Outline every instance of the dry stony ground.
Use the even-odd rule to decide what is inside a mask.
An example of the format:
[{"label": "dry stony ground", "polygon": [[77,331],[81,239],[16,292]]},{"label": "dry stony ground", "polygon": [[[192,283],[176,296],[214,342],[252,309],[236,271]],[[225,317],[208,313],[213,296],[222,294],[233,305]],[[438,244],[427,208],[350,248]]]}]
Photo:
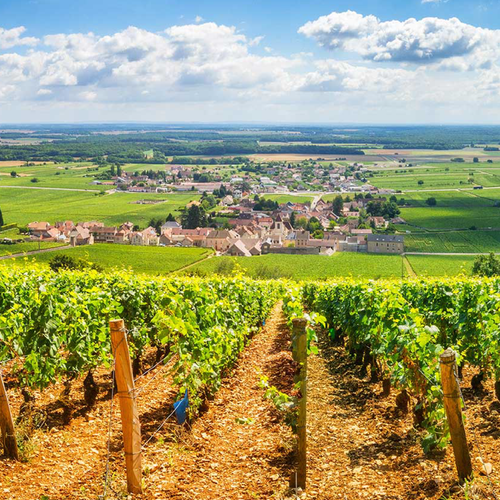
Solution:
[{"label": "dry stony ground", "polygon": [[[278,305],[264,328],[252,340],[212,401],[208,402],[207,408],[191,425],[181,428],[171,418],[145,448],[143,453],[144,493],[135,497],[142,500],[165,499],[278,499],[288,496],[288,484],[293,466],[293,435],[271,403],[263,399],[263,390],[258,385],[261,374],[268,376],[270,383],[283,391],[292,391],[295,366],[291,358],[289,332]],[[73,404],[73,417],[68,425],[64,424],[60,399],[61,386],[57,385],[37,395],[34,414],[39,429],[34,431],[24,452],[29,461],[21,463],[5,459],[0,460],[0,500],[97,500],[103,493],[103,484],[106,471],[111,379],[109,372],[102,371],[95,377],[101,389],[96,406],[90,411],[85,406],[81,381],[75,383],[71,393]],[[137,388],[145,387],[138,397],[143,444],[170,412],[176,395],[171,386],[171,380],[161,374],[155,378],[156,369],[138,381]],[[118,402],[115,397],[111,434],[107,498],[127,498]],[[9,392],[14,415],[18,415],[22,399],[18,391],[12,387]]]},{"label": "dry stony ground", "polygon": [[[363,499],[398,500],[451,499],[456,500],[495,499],[494,491],[500,492],[500,448],[497,441],[500,436],[500,403],[496,401],[491,383],[486,385],[483,392],[475,395],[470,388],[470,378],[474,373],[470,370],[464,370],[463,391],[467,405],[466,416],[466,428],[476,480],[473,484],[464,487],[457,484],[453,454],[450,445],[445,452],[425,456],[419,442],[419,433],[414,429],[412,413],[403,416],[396,407],[394,390],[388,398],[383,398],[381,383],[373,383],[360,375],[360,369],[346,355],[344,348],[324,338],[320,342],[320,355],[309,359],[308,444],[309,474],[308,497],[320,500],[333,499],[352,500]],[[490,477],[491,486],[482,474],[481,454],[485,462],[493,464],[493,472]]]},{"label": "dry stony ground", "polygon": [[[492,484],[500,492],[500,448],[497,441],[500,436],[500,403],[496,400],[490,382],[479,395],[469,389],[472,372],[465,369],[464,392],[467,404],[467,429],[477,479],[467,493],[455,481],[455,471],[451,448],[442,454],[426,457],[422,452],[411,415],[404,416],[396,411],[395,394],[382,399],[380,383],[370,383],[346,355],[344,349],[322,337],[319,344],[320,354],[309,358],[308,433],[308,489],[300,497],[321,500],[441,500],[495,499],[480,469],[479,454],[493,465]],[[145,448],[143,455],[144,491],[137,499],[212,500],[224,498],[231,500],[281,500],[297,498],[287,486],[294,467],[294,438],[270,402],[264,400],[258,384],[261,374],[268,376],[271,384],[291,393],[295,366],[291,359],[289,332],[278,304],[263,330],[254,337],[212,401],[190,426],[180,427],[170,419]],[[29,461],[16,462],[0,459],[0,500],[97,500],[103,493],[103,482],[106,472],[111,379],[109,372],[103,370],[95,376],[101,390],[95,407],[89,410],[83,401],[81,381],[75,383],[71,393],[73,414],[69,423],[64,422],[60,396],[63,386],[57,385],[37,395],[33,416],[37,427],[22,451]],[[176,395],[170,379],[156,369],[141,379],[136,386],[143,389],[138,398],[144,444],[170,412]],[[108,499],[127,498],[118,404],[115,399],[111,430]],[[18,415],[22,398],[9,379],[8,367],[5,374],[14,414]],[[153,352],[146,366],[155,362]]]}]

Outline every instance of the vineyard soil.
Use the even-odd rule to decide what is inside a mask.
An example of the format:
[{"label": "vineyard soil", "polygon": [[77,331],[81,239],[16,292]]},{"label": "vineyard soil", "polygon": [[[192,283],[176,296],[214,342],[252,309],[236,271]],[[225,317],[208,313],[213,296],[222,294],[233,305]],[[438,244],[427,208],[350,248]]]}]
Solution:
[{"label": "vineyard soil", "polygon": [[[466,498],[493,499],[485,477],[480,474],[479,450],[472,437],[475,432],[485,462],[496,464],[500,462],[497,440],[500,434],[497,428],[500,406],[494,395],[493,384],[487,384],[484,392],[475,395],[469,387],[473,370],[464,370],[463,390],[467,405],[466,427],[476,480],[472,490],[465,494],[464,488],[457,484],[452,448],[448,446],[445,452],[424,455],[413,425],[412,412],[405,416],[396,409],[394,389],[388,398],[381,397],[381,383],[372,383],[360,374],[360,370],[347,355],[343,346],[333,345],[329,339],[324,338],[319,341],[320,354],[309,358],[308,441],[309,475],[308,496],[317,500],[356,500],[360,499],[381,500],[462,500]],[[495,465],[491,478],[493,485],[498,489],[498,472]]]},{"label": "vineyard soil", "polygon": [[[269,377],[269,382],[282,391],[291,392],[295,365],[291,359],[290,334],[278,304],[264,328],[251,341],[234,370],[227,378],[206,411],[186,429],[181,429],[171,419],[147,446],[143,455],[144,493],[135,498],[146,500],[165,498],[184,500],[197,498],[205,500],[226,499],[286,498],[289,478],[293,465],[293,436],[271,403],[263,399],[263,391],[258,385],[261,374]],[[57,384],[37,395],[35,406],[37,415],[50,415],[50,420],[41,419],[41,428],[35,431],[30,442],[32,448],[28,463],[18,463],[3,459],[0,464],[0,498],[7,500],[30,500],[42,498],[49,500],[93,500],[102,494],[107,452],[107,433],[110,407],[109,392],[111,380],[109,371],[103,370],[95,376],[101,392],[95,409],[85,412],[81,383],[75,383],[71,394],[73,401],[73,418],[68,426],[63,424],[61,411],[53,411],[60,406],[59,394],[64,387]],[[148,383],[157,373],[153,371],[138,382],[138,388],[145,387],[138,400],[142,428],[143,444],[170,412],[175,396],[170,379],[160,374],[153,383]],[[111,445],[109,498],[113,498],[112,490],[127,497],[118,405],[115,400]],[[23,399],[16,390],[11,388],[9,392],[16,417]],[[154,362],[153,352],[144,367]]]}]

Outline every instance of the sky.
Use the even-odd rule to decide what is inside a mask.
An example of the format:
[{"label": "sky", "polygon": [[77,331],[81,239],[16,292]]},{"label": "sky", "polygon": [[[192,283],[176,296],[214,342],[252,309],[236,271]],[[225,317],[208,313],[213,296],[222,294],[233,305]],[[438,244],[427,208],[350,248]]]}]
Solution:
[{"label": "sky", "polygon": [[64,123],[132,121],[169,123],[176,122],[403,124],[500,124],[500,0],[308,0],[195,0],[1,0],[0,5],[0,123]]}]

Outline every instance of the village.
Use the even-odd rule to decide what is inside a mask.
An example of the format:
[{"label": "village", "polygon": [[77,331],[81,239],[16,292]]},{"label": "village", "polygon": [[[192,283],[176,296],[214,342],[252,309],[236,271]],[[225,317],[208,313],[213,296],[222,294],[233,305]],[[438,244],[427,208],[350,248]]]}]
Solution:
[{"label": "village", "polygon": [[[58,242],[73,246],[90,245],[97,243],[149,246],[190,247],[212,248],[216,255],[248,257],[272,253],[279,254],[312,255],[330,255],[336,252],[358,252],[400,254],[404,253],[404,236],[395,233],[394,226],[405,222],[399,216],[387,217],[396,204],[383,198],[366,198],[359,194],[356,199],[349,201],[336,200],[328,203],[320,199],[312,203],[275,203],[260,210],[261,202],[246,197],[237,204],[224,207],[218,214],[224,216],[224,223],[214,223],[212,227],[185,227],[172,217],[156,227],[151,226],[141,230],[129,221],[118,226],[108,227],[95,221],[75,223],[71,221],[57,222],[53,226],[48,222],[33,222],[26,226],[31,239],[35,241]],[[184,212],[203,212],[199,201],[189,203]],[[387,215],[369,215],[383,211]]]},{"label": "village", "polygon": [[[368,182],[371,172],[364,164],[356,162],[347,163],[341,158],[334,162],[322,162],[318,160],[305,160],[299,163],[277,162],[256,163],[245,158],[225,159],[230,164],[201,165],[169,164],[162,170],[156,169],[128,172],[119,165],[112,165],[109,170],[96,174],[88,174],[96,179],[90,184],[107,186],[118,191],[136,193],[156,193],[193,191],[200,193],[212,193],[223,188],[231,190],[235,199],[243,198],[245,192],[255,194],[284,194],[296,192],[327,192],[391,194],[394,190],[380,190]],[[238,165],[230,165],[232,160]]]}]

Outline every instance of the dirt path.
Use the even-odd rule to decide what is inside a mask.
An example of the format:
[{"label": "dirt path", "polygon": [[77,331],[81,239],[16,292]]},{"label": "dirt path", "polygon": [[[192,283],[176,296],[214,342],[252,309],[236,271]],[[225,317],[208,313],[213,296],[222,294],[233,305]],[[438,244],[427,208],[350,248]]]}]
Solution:
[{"label": "dirt path", "polygon": [[[138,403],[144,449],[142,458],[144,493],[133,497],[139,500],[175,499],[180,500],[208,500],[225,498],[230,500],[277,499],[285,498],[294,458],[294,438],[273,405],[263,398],[263,391],[258,385],[261,373],[268,376],[270,383],[285,392],[291,392],[295,368],[289,348],[290,334],[278,303],[263,329],[253,338],[205,411],[190,427],[184,428],[177,425],[174,418],[170,419],[146,446],[148,439],[171,412],[176,393],[171,380],[156,368],[138,381]],[[74,382],[71,394],[73,415],[69,424],[65,423],[59,395],[63,389],[62,384],[56,384],[43,391],[35,393],[35,423],[41,427],[36,430],[24,451],[29,461],[22,463],[0,458],[0,500],[97,500],[102,494],[106,469],[111,379],[109,369],[103,369],[94,374],[100,390],[96,406],[89,410],[83,400],[82,379]],[[119,406],[115,396],[111,429],[108,500],[127,498]],[[4,372],[14,416],[18,416],[23,397],[9,376],[7,365]],[[152,350],[147,357],[145,368],[155,363]]]},{"label": "dirt path", "polygon": [[65,246],[61,246],[36,250],[25,252],[13,254],[0,256],[0,260],[6,260],[20,257],[24,257],[37,254],[50,252],[63,250],[67,250],[73,248],[75,248],[69,245],[63,245]]},{"label": "dirt path", "polygon": [[403,254],[402,257],[405,268],[407,272],[407,275],[411,277],[416,277],[417,275],[414,270],[405,254]]},{"label": "dirt path", "polygon": [[[412,412],[405,416],[395,407],[396,390],[387,399],[381,396],[381,383],[371,383],[368,378],[361,376],[360,370],[347,355],[343,346],[334,345],[324,336],[320,342],[320,354],[309,358],[308,364],[309,382],[308,405],[308,497],[317,500],[356,500],[360,499],[379,500],[459,500],[469,499],[484,500],[493,498],[484,477],[480,473],[477,457],[479,452],[472,438],[472,424],[481,435],[481,448],[487,460],[495,465],[498,448],[494,432],[489,429],[497,426],[498,418],[492,414],[500,405],[491,402],[493,398],[490,394],[485,400],[470,396],[470,390],[463,389],[469,407],[466,426],[469,437],[475,475],[477,479],[469,496],[465,496],[462,488],[457,485],[453,454],[450,446],[443,452],[425,455],[420,445],[419,432],[414,428]],[[467,387],[471,382],[469,377],[463,384]],[[498,484],[495,472],[492,482]],[[483,432],[485,427],[490,433]]]},{"label": "dirt path", "polygon": [[[289,390],[293,384],[294,365],[289,348],[290,336],[278,303],[264,328],[252,341],[244,352],[236,369],[220,390],[206,412],[195,422],[189,435],[184,436],[183,447],[172,456],[166,471],[159,471],[148,478],[152,494],[144,498],[155,498],[156,485],[162,484],[162,498],[183,500],[258,499],[281,499],[286,495],[293,462],[293,436],[271,404],[263,399],[263,390],[258,387],[261,373],[269,377],[269,382],[283,391]],[[169,449],[158,451],[157,459],[166,463],[169,453]]]}]

